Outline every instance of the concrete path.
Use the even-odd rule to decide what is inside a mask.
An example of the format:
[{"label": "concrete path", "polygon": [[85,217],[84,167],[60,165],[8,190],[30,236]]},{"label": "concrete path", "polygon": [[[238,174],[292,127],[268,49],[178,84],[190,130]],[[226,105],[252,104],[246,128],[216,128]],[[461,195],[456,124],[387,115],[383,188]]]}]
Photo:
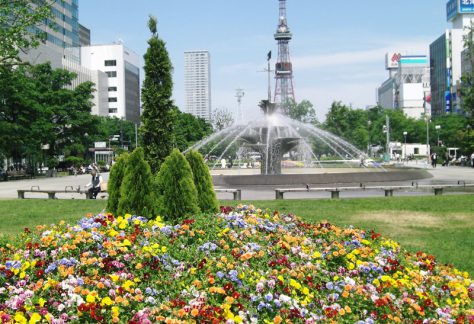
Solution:
[{"label": "concrete path", "polygon": [[[0,181],[0,199],[8,199],[17,198],[17,189],[31,189],[32,186],[38,186],[43,190],[52,189],[63,190],[70,185],[75,189],[80,185],[82,189],[90,180],[91,175],[78,175],[53,178],[48,178],[8,181]],[[444,167],[440,166],[435,169],[422,163],[416,164],[410,162],[409,167],[415,167],[426,168],[434,177],[418,181],[419,184],[444,184],[455,183],[458,181],[464,181],[467,183],[474,183],[474,168],[453,166],[449,167]],[[243,186],[238,189],[242,189],[242,199],[247,200],[268,200],[275,199],[274,186],[249,187]],[[324,198],[329,198],[331,193],[300,192],[302,193],[285,193],[285,199]],[[385,192],[381,191],[369,191],[341,192],[341,198],[348,197],[358,197],[383,196]],[[56,195],[60,199],[84,199],[86,196],[76,193],[63,193]],[[410,180],[405,182],[377,183],[366,183],[366,185],[411,185]],[[403,192],[395,191],[394,196],[411,195],[428,195],[433,193],[413,192]],[[47,194],[31,193],[26,193],[26,198],[47,198]],[[228,193],[218,193],[218,199],[232,199],[232,194]],[[108,172],[101,175],[105,181],[108,181]],[[360,185],[358,184],[346,184],[342,186]]]},{"label": "concrete path", "polygon": [[[17,198],[17,190],[20,189],[28,190],[35,186],[35,190],[37,186],[42,190],[65,190],[67,186],[70,191],[72,186],[75,190],[79,187],[84,190],[85,185],[89,183],[92,175],[80,175],[76,176],[69,176],[50,178],[45,178],[5,181],[0,181],[0,199],[11,198]],[[76,193],[61,193],[56,195],[60,199],[64,198],[67,199],[85,199],[85,195]],[[46,193],[25,193],[25,198],[46,198],[48,197]],[[108,173],[102,173],[101,175],[104,181],[108,181]]]}]

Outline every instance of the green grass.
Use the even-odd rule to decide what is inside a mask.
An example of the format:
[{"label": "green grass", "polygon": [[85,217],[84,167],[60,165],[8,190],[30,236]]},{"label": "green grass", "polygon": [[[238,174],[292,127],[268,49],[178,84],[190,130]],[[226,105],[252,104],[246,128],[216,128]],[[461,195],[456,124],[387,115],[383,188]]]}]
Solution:
[{"label": "green grass", "polygon": [[[353,225],[357,227],[378,232],[401,243],[403,247],[414,252],[421,250],[436,256],[439,262],[453,264],[458,268],[474,274],[474,195],[446,195],[444,196],[429,196],[328,200],[293,200],[247,201],[243,203],[252,203],[257,207],[294,213],[309,222],[317,222],[323,220],[342,226]],[[32,199],[28,200],[0,200],[0,234],[12,238],[26,227],[32,228],[38,225],[56,223],[62,220],[72,223],[88,213],[96,213],[102,211],[106,204],[105,200],[47,200]],[[234,205],[238,203],[233,201],[220,201],[225,205]]]},{"label": "green grass", "polygon": [[245,201],[259,207],[293,213],[309,222],[317,222],[325,220],[340,226],[352,225],[356,227],[368,230],[372,229],[402,244],[403,248],[413,252],[422,251],[435,255],[439,262],[453,264],[460,269],[474,274],[474,195],[446,195],[444,196],[429,196],[403,197],[326,200],[295,200]]}]

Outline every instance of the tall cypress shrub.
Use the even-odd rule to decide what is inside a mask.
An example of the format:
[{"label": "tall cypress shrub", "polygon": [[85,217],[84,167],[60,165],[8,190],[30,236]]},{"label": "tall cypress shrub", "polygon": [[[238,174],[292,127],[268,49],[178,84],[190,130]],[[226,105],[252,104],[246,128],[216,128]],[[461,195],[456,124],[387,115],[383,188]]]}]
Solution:
[{"label": "tall cypress shrub", "polygon": [[192,150],[186,154],[186,158],[192,170],[194,183],[197,191],[198,199],[198,204],[202,212],[209,213],[214,213],[219,211],[219,204],[215,192],[213,188],[212,178],[210,174],[208,166],[206,165],[202,156],[200,153],[194,150]]},{"label": "tall cypress shrub", "polygon": [[157,32],[157,21],[155,17],[150,16],[148,26],[152,34],[151,38],[147,41],[149,46],[144,57],[144,72],[145,76],[142,89],[143,112],[142,117],[143,126],[141,128],[145,158],[150,165],[153,173],[157,172],[165,158],[170,154],[175,142],[173,128],[175,117],[173,110],[174,105],[171,99],[173,86],[172,79],[172,65],[167,52],[164,41],[159,38]]},{"label": "tall cypress shrub", "polygon": [[192,171],[190,166],[183,154],[179,150],[174,149],[161,166],[160,170],[156,177],[156,185],[158,192],[158,203],[157,210],[159,214],[168,220],[176,223],[186,217],[199,212],[197,192],[194,184]]},{"label": "tall cypress shrub", "polygon": [[120,188],[123,181],[127,158],[128,158],[128,154],[126,153],[118,157],[116,161],[111,168],[109,178],[107,185],[107,191],[109,196],[108,198],[106,210],[112,214],[117,215],[118,206],[120,198]]},{"label": "tall cypress shrub", "polygon": [[123,215],[127,213],[143,216],[150,218],[154,216],[154,206],[152,188],[152,173],[149,165],[145,160],[143,150],[142,148],[136,148],[127,159],[123,177],[123,181],[120,190],[120,196],[117,213],[119,215]]}]

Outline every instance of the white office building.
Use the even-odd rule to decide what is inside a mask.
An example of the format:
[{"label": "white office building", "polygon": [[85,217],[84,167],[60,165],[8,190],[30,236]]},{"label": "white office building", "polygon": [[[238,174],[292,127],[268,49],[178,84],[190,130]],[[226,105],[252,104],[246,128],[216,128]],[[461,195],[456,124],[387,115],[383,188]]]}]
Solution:
[{"label": "white office building", "polygon": [[211,114],[211,88],[210,65],[210,55],[208,51],[187,51],[185,54],[185,112],[189,113],[207,120],[210,120]]},{"label": "white office building", "polygon": [[121,43],[115,44],[86,46],[81,48],[81,61],[82,65],[90,69],[103,71],[107,76],[108,80],[108,104],[107,111],[109,116],[121,118],[131,121],[138,124],[140,121],[140,90],[139,67],[139,56],[134,52],[127,48]]},{"label": "white office building", "polygon": [[389,77],[377,90],[377,104],[384,108],[395,109],[401,109],[406,116],[417,119],[421,118],[425,113],[430,114],[429,100],[430,92],[430,75],[428,59],[426,55],[405,55],[400,52],[386,53],[386,68],[389,72]]}]

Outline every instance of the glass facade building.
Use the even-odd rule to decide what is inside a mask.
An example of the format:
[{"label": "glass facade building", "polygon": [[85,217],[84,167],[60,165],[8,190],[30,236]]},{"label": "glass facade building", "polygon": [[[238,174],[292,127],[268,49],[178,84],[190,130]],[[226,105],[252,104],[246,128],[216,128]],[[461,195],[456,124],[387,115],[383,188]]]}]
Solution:
[{"label": "glass facade building", "polygon": [[446,34],[443,34],[430,45],[430,69],[431,91],[431,102],[432,116],[435,117],[443,115],[446,110],[446,98],[448,86],[448,68],[446,63],[448,59],[447,52],[448,44]]}]

